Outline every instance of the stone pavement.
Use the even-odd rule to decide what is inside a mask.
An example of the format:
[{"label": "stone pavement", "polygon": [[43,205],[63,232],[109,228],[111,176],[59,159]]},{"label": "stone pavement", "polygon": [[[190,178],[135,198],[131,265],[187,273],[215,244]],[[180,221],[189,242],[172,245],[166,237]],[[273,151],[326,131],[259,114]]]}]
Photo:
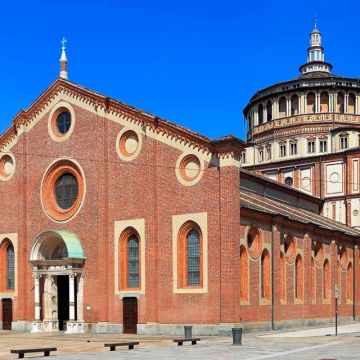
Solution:
[{"label": "stone pavement", "polygon": [[[67,359],[72,360],[109,359],[166,359],[195,360],[199,359],[214,360],[222,359],[226,360],[231,359],[259,360],[264,359],[318,360],[325,359],[348,360],[360,358],[360,324],[352,324],[353,327],[343,328],[341,330],[351,329],[359,331],[341,335],[337,337],[333,336],[322,336],[326,328],[305,330],[272,334],[244,334],[242,346],[233,346],[231,337],[205,337],[196,345],[184,344],[181,348],[173,343],[171,338],[162,336],[127,336],[122,334],[118,336],[93,334],[77,335],[51,334],[47,335],[24,333],[19,333],[0,331],[0,359],[17,359],[16,355],[10,355],[10,348],[53,346],[59,348],[55,355],[45,359],[63,360]],[[103,347],[103,343],[120,340],[137,340],[141,344],[134,350],[120,349],[112,353]],[[42,359],[30,354],[24,358],[37,359]],[[295,334],[303,335],[304,331],[313,335],[297,337]],[[312,332],[317,332],[318,336]]]}]

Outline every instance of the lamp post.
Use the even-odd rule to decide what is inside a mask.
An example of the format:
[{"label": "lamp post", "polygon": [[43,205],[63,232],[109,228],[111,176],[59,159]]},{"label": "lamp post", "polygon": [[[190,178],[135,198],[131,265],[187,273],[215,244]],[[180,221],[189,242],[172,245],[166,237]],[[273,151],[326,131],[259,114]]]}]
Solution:
[{"label": "lamp post", "polygon": [[337,336],[338,332],[338,304],[339,292],[339,288],[338,284],[335,284],[335,316],[335,336]]}]

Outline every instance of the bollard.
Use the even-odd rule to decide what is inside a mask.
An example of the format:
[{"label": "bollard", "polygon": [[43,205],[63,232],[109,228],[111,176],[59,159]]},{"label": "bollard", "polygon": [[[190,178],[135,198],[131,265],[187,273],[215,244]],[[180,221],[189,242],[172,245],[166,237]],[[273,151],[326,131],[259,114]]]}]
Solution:
[{"label": "bollard", "polygon": [[234,345],[242,345],[242,333],[243,329],[241,328],[232,328],[233,344]]},{"label": "bollard", "polygon": [[184,326],[185,338],[186,339],[191,339],[192,337],[192,326]]}]

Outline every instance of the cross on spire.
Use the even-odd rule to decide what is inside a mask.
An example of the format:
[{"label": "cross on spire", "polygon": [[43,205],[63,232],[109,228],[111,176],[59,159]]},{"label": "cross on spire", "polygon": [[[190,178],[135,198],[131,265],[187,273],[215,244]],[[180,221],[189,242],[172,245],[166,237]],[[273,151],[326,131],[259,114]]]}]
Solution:
[{"label": "cross on spire", "polygon": [[62,49],[63,49],[67,48],[65,46],[67,42],[67,40],[64,36],[62,40],[61,39]]},{"label": "cross on spire", "polygon": [[314,27],[316,30],[318,21],[317,14],[315,14],[314,21]]},{"label": "cross on spire", "polygon": [[68,78],[67,69],[67,64],[66,47],[67,40],[64,36],[61,41],[62,47],[62,49],[60,61],[60,77],[66,79]]}]

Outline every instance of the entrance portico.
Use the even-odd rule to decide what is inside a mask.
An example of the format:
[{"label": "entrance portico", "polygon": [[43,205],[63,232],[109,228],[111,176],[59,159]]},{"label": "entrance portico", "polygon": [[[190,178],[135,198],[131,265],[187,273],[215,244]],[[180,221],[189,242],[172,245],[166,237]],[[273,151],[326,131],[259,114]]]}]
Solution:
[{"label": "entrance portico", "polygon": [[31,251],[30,260],[33,265],[34,291],[35,301],[35,319],[32,324],[32,332],[50,332],[62,330],[66,330],[66,333],[81,333],[85,331],[83,317],[83,266],[86,259],[84,255],[80,240],[76,235],[67,231],[46,231],[37,237],[33,244]]}]

